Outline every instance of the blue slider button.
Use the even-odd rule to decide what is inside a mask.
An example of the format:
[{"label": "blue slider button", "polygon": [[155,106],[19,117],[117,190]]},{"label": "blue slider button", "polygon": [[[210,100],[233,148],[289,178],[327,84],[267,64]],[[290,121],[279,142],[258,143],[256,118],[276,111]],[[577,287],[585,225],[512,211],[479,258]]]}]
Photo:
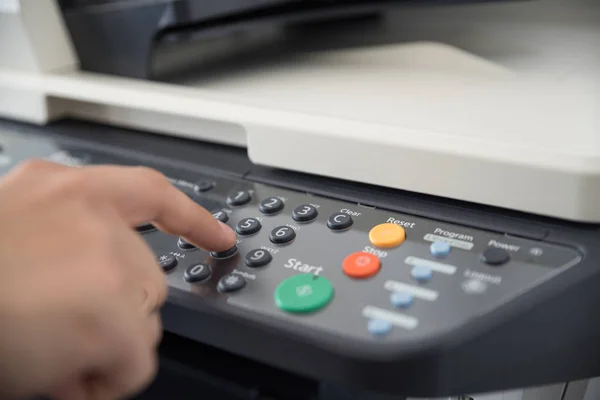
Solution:
[{"label": "blue slider button", "polygon": [[414,266],[411,272],[412,277],[417,281],[422,283],[431,280],[431,279],[433,275],[432,269],[429,268],[424,266],[418,265]]},{"label": "blue slider button", "polygon": [[439,241],[437,241],[432,243],[430,247],[430,251],[433,256],[437,258],[444,258],[448,256],[450,254],[451,250],[451,245],[445,242]]},{"label": "blue slider button", "polygon": [[392,324],[386,320],[380,319],[371,319],[368,324],[368,330],[371,335],[380,337],[388,334],[392,329]]},{"label": "blue slider button", "polygon": [[410,293],[406,292],[395,292],[390,295],[390,300],[392,304],[395,308],[406,308],[411,306],[413,302],[413,297]]}]

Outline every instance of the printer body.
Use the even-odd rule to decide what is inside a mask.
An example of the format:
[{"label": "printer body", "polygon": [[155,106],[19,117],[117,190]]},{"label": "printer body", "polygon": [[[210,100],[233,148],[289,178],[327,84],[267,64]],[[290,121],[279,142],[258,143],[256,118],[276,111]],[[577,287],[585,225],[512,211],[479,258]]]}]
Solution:
[{"label": "printer body", "polygon": [[65,1],[9,0],[0,4],[0,167],[4,174],[23,159],[44,158],[68,165],[109,164],[152,166],[165,174],[174,185],[238,232],[235,249],[213,255],[155,229],[151,224],[136,228],[153,250],[168,279],[170,294],[162,315],[167,335],[162,350],[164,372],[152,389],[182,400],[200,395],[221,399],[355,399],[594,400],[600,396],[600,320],[595,309],[600,302],[600,129],[600,5],[586,0],[371,2],[345,1]]}]

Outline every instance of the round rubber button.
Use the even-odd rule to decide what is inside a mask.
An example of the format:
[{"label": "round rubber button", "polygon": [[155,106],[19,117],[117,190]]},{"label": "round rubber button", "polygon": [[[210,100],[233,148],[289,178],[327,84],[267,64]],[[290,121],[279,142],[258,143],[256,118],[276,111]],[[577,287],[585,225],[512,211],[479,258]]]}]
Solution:
[{"label": "round rubber button", "polygon": [[292,313],[308,313],[317,311],[323,308],[332,300],[334,293],[333,287],[329,280],[320,276],[316,276],[311,274],[300,274],[289,278],[280,283],[276,289],[274,295],[274,299],[277,306],[283,310]]},{"label": "round rubber button", "polygon": [[445,242],[437,241],[432,243],[430,247],[430,251],[433,256],[437,258],[444,258],[448,256],[450,254],[451,250],[451,245]]},{"label": "round rubber button", "polygon": [[233,192],[227,199],[227,203],[232,206],[241,206],[246,204],[250,202],[252,198],[249,192],[244,190],[238,190],[240,191]]},{"label": "round rubber button", "polygon": [[229,217],[227,213],[223,210],[218,210],[220,211],[217,211],[212,214],[214,218],[215,218],[218,220],[223,223],[227,223],[229,221]]},{"label": "round rubber button", "polygon": [[261,230],[262,225],[257,219],[253,218],[245,218],[238,223],[236,227],[236,232],[241,235],[251,235],[256,233]]},{"label": "round rubber button", "polygon": [[374,336],[380,337],[385,336],[391,332],[392,326],[390,322],[383,320],[377,319],[368,321],[368,331]]},{"label": "round rubber button", "polygon": [[178,247],[184,250],[188,250],[195,249],[196,247],[196,246],[188,242],[182,238],[179,238],[177,243]]},{"label": "round rubber button", "polygon": [[379,258],[371,253],[363,252],[358,252],[350,255],[345,258],[342,264],[343,272],[347,275],[353,278],[367,278],[376,274],[380,270],[381,264]]},{"label": "round rubber button", "polygon": [[381,248],[390,248],[395,247],[403,243],[406,238],[405,230],[399,225],[391,223],[386,223],[375,226],[369,233],[369,241],[375,246]]},{"label": "round rubber button", "polygon": [[195,283],[204,281],[211,277],[212,273],[212,268],[207,264],[201,263],[191,265],[186,269],[184,273],[184,280],[190,283]]},{"label": "round rubber button", "polygon": [[395,292],[390,295],[390,300],[392,304],[395,308],[406,308],[412,305],[413,301],[413,297],[410,293],[404,292]]},{"label": "round rubber button", "polygon": [[269,215],[275,214],[283,210],[284,204],[282,200],[276,197],[270,197],[260,202],[259,211],[264,214]]},{"label": "round rubber button", "polygon": [[505,250],[497,248],[487,248],[483,253],[481,258],[483,262],[493,266],[497,266],[502,265],[506,263],[510,260],[510,254]]},{"label": "round rubber button", "polygon": [[422,266],[416,265],[418,266],[414,266],[411,272],[412,278],[422,283],[426,282],[432,279],[433,275],[433,271],[430,268]]},{"label": "round rubber button", "polygon": [[307,222],[315,219],[318,215],[318,211],[314,206],[306,204],[307,205],[300,205],[294,209],[292,215],[293,219],[299,222]]},{"label": "round rubber button", "polygon": [[165,254],[158,257],[158,263],[161,268],[164,272],[168,272],[172,270],[177,266],[178,262],[177,258],[173,256]]},{"label": "round rubber button", "polygon": [[260,249],[255,249],[248,253],[245,258],[245,263],[248,267],[253,268],[257,268],[262,267],[268,264],[272,261],[272,255],[268,251]]},{"label": "round rubber button", "polygon": [[331,230],[337,231],[344,230],[350,228],[353,224],[353,219],[350,215],[342,213],[337,213],[332,215],[328,218],[327,225]]},{"label": "round rubber button", "polygon": [[224,259],[229,258],[236,254],[238,250],[236,245],[235,244],[232,248],[224,251],[216,252],[211,252],[210,254],[213,258],[218,259]]},{"label": "round rubber button", "polygon": [[274,228],[271,232],[269,236],[270,241],[276,244],[280,244],[280,245],[289,243],[295,239],[296,235],[295,231],[291,227],[285,226],[281,226]]}]

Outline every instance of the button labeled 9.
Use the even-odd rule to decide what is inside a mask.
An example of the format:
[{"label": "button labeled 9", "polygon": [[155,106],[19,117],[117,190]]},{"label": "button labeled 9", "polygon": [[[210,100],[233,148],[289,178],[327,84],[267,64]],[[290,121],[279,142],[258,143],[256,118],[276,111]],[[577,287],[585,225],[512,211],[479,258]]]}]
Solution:
[{"label": "button labeled 9", "polygon": [[257,268],[262,267],[270,263],[272,259],[271,254],[267,251],[260,249],[255,249],[247,254],[245,258],[245,263],[248,267],[253,268]]}]

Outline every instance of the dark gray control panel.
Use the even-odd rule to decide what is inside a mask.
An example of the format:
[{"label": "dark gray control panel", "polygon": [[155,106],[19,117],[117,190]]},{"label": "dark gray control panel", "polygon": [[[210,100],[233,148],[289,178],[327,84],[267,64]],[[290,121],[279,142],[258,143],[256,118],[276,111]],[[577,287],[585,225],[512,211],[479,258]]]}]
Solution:
[{"label": "dark gray control panel", "polygon": [[38,128],[12,124],[13,128],[0,130],[0,174],[4,174],[21,161],[38,157],[73,166],[96,164],[145,165],[165,173],[170,182],[237,232],[236,247],[218,254],[206,253],[183,240],[153,229],[151,224],[136,228],[155,253],[170,287],[168,300],[161,311],[165,331],[192,343],[300,377],[343,386],[350,391],[366,390],[395,396],[436,397],[488,392],[582,379],[600,375],[600,319],[596,313],[600,302],[600,226],[577,224],[436,198],[253,166],[242,150],[67,121],[50,127]]},{"label": "dark gray control panel", "polygon": [[170,286],[196,294],[199,301],[222,302],[251,314],[257,313],[339,336],[363,340],[367,344],[382,341],[397,343],[441,335],[518,298],[520,294],[570,268],[576,267],[581,257],[574,249],[439,222],[262,185],[224,179],[204,178],[195,182],[173,180],[174,184],[202,203],[208,201],[215,216],[238,232],[237,247],[224,254],[208,254],[161,232],[149,231],[143,234],[164,267]]}]

